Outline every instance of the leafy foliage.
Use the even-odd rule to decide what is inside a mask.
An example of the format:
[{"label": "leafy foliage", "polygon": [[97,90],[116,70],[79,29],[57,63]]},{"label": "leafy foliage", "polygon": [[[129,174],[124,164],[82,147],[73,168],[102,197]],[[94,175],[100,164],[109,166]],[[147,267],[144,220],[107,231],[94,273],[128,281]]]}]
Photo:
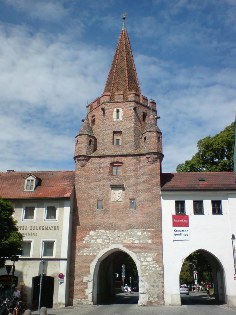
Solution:
[{"label": "leafy foliage", "polygon": [[198,141],[197,146],[199,151],[193,156],[191,160],[187,160],[183,163],[178,165],[176,169],[178,173],[179,172],[208,172],[233,171],[233,163],[234,141],[234,122],[218,134],[212,137],[208,136]]},{"label": "leafy foliage", "polygon": [[16,222],[13,217],[14,210],[12,204],[9,202],[2,199],[0,199],[0,228],[1,226],[0,233],[0,267],[2,267],[3,266],[5,261],[5,257],[9,257],[13,255],[16,255],[21,247],[23,238],[22,234],[18,232],[18,229],[16,225]]},{"label": "leafy foliage", "polygon": [[212,278],[212,268],[209,262],[203,254],[199,251],[195,251],[190,255],[186,258],[182,266],[182,268],[180,274],[180,283],[183,283],[190,284],[194,283],[193,272],[195,270],[197,271],[198,275],[198,283],[204,282],[210,282],[212,281],[211,276]]}]

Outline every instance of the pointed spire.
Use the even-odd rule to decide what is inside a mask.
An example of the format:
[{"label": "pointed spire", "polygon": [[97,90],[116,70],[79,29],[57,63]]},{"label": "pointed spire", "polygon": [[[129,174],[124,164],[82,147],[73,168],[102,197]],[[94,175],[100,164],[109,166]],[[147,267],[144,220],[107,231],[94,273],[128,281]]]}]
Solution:
[{"label": "pointed spire", "polygon": [[121,31],[113,60],[108,77],[106,83],[105,90],[104,88],[104,93],[111,93],[111,100],[114,100],[116,92],[124,92],[124,100],[128,100],[127,99],[128,92],[135,92],[141,96],[141,91],[140,89],[136,71],[130,43],[129,39],[128,34],[125,27],[125,20],[126,16],[124,13],[123,18],[123,26]]}]

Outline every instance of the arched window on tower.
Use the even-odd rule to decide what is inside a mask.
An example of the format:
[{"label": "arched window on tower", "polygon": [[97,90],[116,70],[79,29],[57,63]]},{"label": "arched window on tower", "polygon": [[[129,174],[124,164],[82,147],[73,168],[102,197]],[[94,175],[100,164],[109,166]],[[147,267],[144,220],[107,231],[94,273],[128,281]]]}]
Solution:
[{"label": "arched window on tower", "polygon": [[123,116],[123,110],[120,108],[115,108],[113,112],[113,120],[116,121],[121,121]]}]

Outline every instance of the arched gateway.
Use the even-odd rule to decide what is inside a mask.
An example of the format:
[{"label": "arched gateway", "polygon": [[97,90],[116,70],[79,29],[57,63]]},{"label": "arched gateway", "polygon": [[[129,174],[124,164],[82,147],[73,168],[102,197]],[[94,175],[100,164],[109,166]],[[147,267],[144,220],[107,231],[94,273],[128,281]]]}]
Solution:
[{"label": "arched gateway", "polygon": [[[226,303],[225,273],[222,265],[219,259],[213,254],[208,251],[203,249],[199,249],[190,254],[184,261],[181,269],[180,276],[180,282],[186,280],[185,282],[189,282],[188,284],[193,293],[191,297],[191,304],[222,304]],[[206,285],[212,289],[210,291],[211,295],[207,300],[206,295],[202,294],[206,289]],[[184,268],[189,272],[193,274],[190,277],[189,281],[187,281],[188,276],[184,280]],[[186,304],[186,300],[182,298],[182,304]]]},{"label": "arched gateway", "polygon": [[97,304],[110,303],[118,301],[121,303],[124,301],[122,294],[122,287],[127,283],[132,289],[134,295],[127,295],[125,296],[129,303],[138,303],[139,279],[141,275],[140,264],[136,255],[122,246],[115,246],[114,248],[102,251],[95,259],[91,265],[91,277],[93,273],[92,290],[92,300],[93,304]]}]

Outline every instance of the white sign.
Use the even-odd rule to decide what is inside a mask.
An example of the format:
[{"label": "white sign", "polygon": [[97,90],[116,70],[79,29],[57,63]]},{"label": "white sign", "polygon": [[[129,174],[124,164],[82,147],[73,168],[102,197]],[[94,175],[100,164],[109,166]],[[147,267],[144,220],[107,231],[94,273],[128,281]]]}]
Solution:
[{"label": "white sign", "polygon": [[180,241],[189,240],[190,237],[189,236],[190,234],[189,227],[173,227],[173,240],[176,241]]}]

